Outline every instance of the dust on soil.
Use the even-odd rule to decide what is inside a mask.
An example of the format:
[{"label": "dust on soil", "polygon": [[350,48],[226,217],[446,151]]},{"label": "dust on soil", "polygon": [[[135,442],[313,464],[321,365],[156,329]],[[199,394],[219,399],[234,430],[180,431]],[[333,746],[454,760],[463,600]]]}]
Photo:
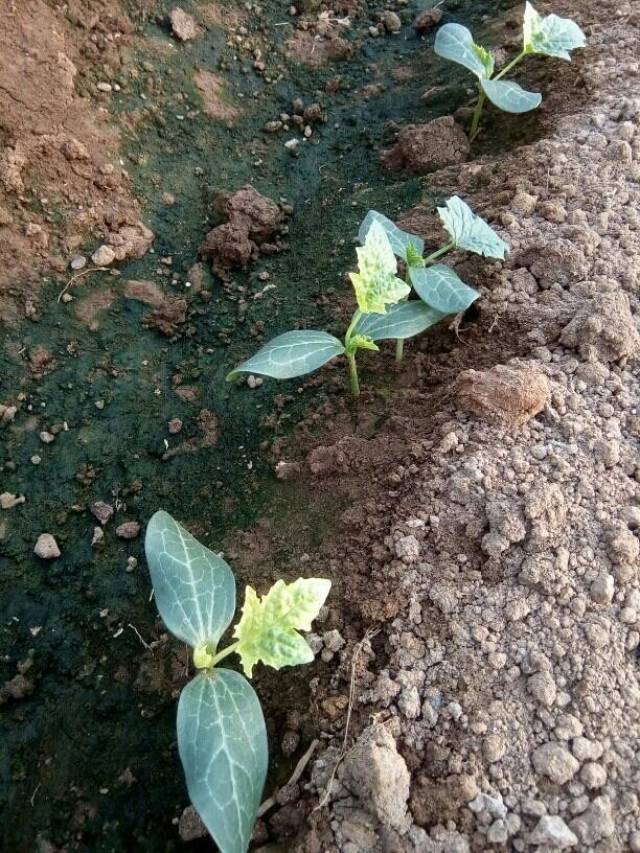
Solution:
[{"label": "dust on soil", "polygon": [[[168,4],[139,30],[152,58],[133,63],[145,85],[121,98],[121,123],[129,130],[133,183],[143,200],[158,252],[125,270],[129,280],[160,282],[162,292],[187,301],[183,322],[168,326],[168,343],[139,328],[156,307],[125,296],[127,286],[104,275],[101,327],[89,338],[58,309],[48,315],[47,346],[38,328],[8,339],[2,417],[8,436],[7,487],[40,511],[29,524],[19,503],[0,518],[9,596],[3,692],[12,751],[11,778],[3,780],[4,842],[15,849],[56,850],[177,849],[177,819],[186,802],[174,741],[175,698],[189,664],[146,606],[147,576],[136,571],[140,545],[107,538],[92,551],[92,501],[106,498],[121,522],[145,518],[161,503],[217,548],[226,535],[226,553],[242,581],[266,585],[276,576],[323,575],[334,579],[334,593],[312,639],[320,654],[317,665],[276,678],[262,672],[255,683],[269,716],[273,783],[286,780],[292,764],[319,731],[325,748],[312,766],[306,791],[297,788],[261,825],[262,838],[300,851],[449,851],[572,847],[587,850],[640,850],[637,748],[640,493],[637,486],[637,269],[638,101],[634,37],[640,24],[633,8],[567,3],[553,9],[580,19],[593,45],[569,68],[534,66],[547,97],[541,119],[501,127],[499,139],[513,154],[484,148],[497,120],[490,113],[479,159],[429,176],[429,197],[406,218],[432,244],[439,238],[433,202],[457,191],[506,233],[513,250],[506,265],[455,257],[457,269],[485,297],[463,323],[412,342],[400,371],[385,359],[363,359],[366,393],[356,409],[344,398],[341,366],[296,385],[218,393],[222,371],[271,332],[312,314],[336,332],[351,308],[336,283],[352,262],[352,246],[344,240],[369,206],[396,216],[416,201],[418,184],[384,178],[376,159],[408,118],[422,90],[425,121],[466,105],[456,75],[450,92],[443,67],[423,68],[425,46],[369,34],[385,4],[358,16],[344,55],[327,56],[292,83],[278,77],[278,62],[261,71],[264,19],[247,33],[234,31],[236,59],[216,30],[220,23],[193,4],[204,35],[178,52],[166,46]],[[265,280],[250,270],[223,285],[191,274],[198,244],[215,220],[208,209],[214,189],[238,189],[255,162],[261,191],[296,202],[290,237],[296,251],[271,258]],[[267,75],[277,90],[230,134],[203,122],[191,77],[210,49],[245,106]],[[295,161],[281,146],[294,133],[280,115],[297,95],[315,100],[324,90],[332,110],[326,134],[319,132],[323,160],[308,146]],[[340,754],[352,682],[356,699],[347,740],[358,745],[340,762],[327,805],[313,812]],[[64,557],[43,567],[26,556],[45,527],[55,533]],[[314,16],[300,31],[309,45],[336,40]],[[289,277],[295,285],[275,300],[264,287]],[[161,81],[156,56],[170,57],[171,80]],[[282,22],[282,9],[266,3],[268,25]],[[416,67],[415,73],[391,74],[393,60]],[[264,138],[258,128],[279,119],[279,132]],[[193,297],[180,288],[193,277],[202,287]],[[71,393],[74,410],[56,402],[62,388]],[[36,455],[55,487],[33,473]],[[205,155],[213,131],[217,148],[213,166]],[[165,434],[177,458],[163,464]],[[157,429],[179,418],[186,432]],[[516,148],[532,132],[551,136]],[[407,25],[418,10],[398,5]],[[354,3],[336,4],[338,16],[353,11]],[[490,411],[490,423],[465,411]],[[67,418],[77,446],[65,441]],[[248,23],[244,9],[231,29]],[[336,246],[334,258],[317,247]]]}]

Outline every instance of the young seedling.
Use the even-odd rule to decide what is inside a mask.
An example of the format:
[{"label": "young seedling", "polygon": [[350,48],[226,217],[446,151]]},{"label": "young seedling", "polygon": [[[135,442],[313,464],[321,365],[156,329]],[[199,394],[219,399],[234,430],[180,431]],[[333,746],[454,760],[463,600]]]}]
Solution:
[{"label": "young seedling", "polygon": [[[356,357],[359,349],[378,351],[377,340],[397,340],[397,360],[402,360],[402,343],[440,321],[445,315],[465,310],[480,294],[464,284],[450,268],[444,265],[434,265],[435,261],[454,249],[462,248],[490,257],[503,259],[507,246],[481,218],[475,215],[461,199],[453,196],[438,212],[451,239],[446,245],[424,258],[424,241],[417,236],[404,232],[382,214],[370,210],[360,228],[359,239],[363,246],[357,249],[359,272],[350,274],[358,306],[342,341],[324,331],[314,330],[289,331],[278,336],[228,374],[227,381],[235,381],[244,373],[255,373],[278,379],[287,379],[309,374],[340,355],[346,355],[352,393],[358,396],[360,389]],[[407,272],[405,282],[399,278],[397,258],[405,262]],[[422,301],[407,301],[412,284]]]},{"label": "young seedling", "polygon": [[527,91],[513,81],[502,79],[508,74],[527,56],[536,54],[560,58],[571,62],[571,51],[586,46],[586,37],[575,21],[552,14],[542,17],[528,1],[525,7],[523,30],[523,46],[519,54],[495,75],[495,59],[492,53],[480,45],[476,44],[470,31],[460,24],[447,24],[440,28],[436,37],[434,49],[438,55],[462,65],[477,76],[479,93],[469,133],[471,142],[477,136],[484,105],[487,98],[497,107],[509,113],[521,114],[537,108],[543,99],[541,94]]},{"label": "young seedling", "polygon": [[265,722],[259,700],[249,682],[238,672],[218,666],[222,660],[233,653],[239,655],[246,677],[251,678],[254,665],[260,661],[274,668],[313,662],[313,652],[299,631],[308,631],[329,593],[331,581],[317,578],[299,579],[289,585],[279,579],[262,599],[248,585],[241,617],[234,628],[232,644],[219,651],[218,643],[232,621],[236,609],[234,576],[226,561],[200,544],[166,512],[159,511],[151,518],[146,531],[145,548],[158,610],[169,631],[192,648],[196,675],[181,692],[177,715],[177,742],[190,798],[221,853],[247,853],[267,774],[268,750]]},{"label": "young seedling", "polygon": [[376,340],[406,338],[419,333],[440,319],[440,315],[421,303],[399,303],[410,293],[410,287],[397,276],[397,260],[384,227],[378,222],[372,222],[364,238],[362,247],[357,248],[359,270],[350,275],[358,306],[342,341],[324,331],[310,330],[289,331],[275,338],[226,376],[228,381],[236,380],[242,373],[256,373],[279,379],[286,379],[309,374],[341,354],[346,356],[352,393],[358,396],[360,389],[356,357],[360,349],[378,351]]},{"label": "young seedling", "polygon": [[[415,235],[403,231],[384,215],[370,210],[362,223],[359,233],[359,240],[363,243],[373,223],[379,223],[384,229],[396,256],[404,262],[406,270],[405,280],[408,286],[413,287],[420,298],[435,314],[438,320],[448,315],[465,311],[480,295],[476,290],[465,284],[449,266],[435,262],[455,249],[463,249],[487,257],[504,260],[508,246],[481,217],[477,216],[464,201],[455,196],[445,201],[445,206],[437,209],[440,218],[451,240],[424,258],[424,241]],[[403,339],[398,338],[396,346],[396,359],[399,363],[403,357]],[[364,321],[360,323],[360,330],[370,334],[370,325]],[[395,310],[400,313],[402,306],[398,305]]]}]

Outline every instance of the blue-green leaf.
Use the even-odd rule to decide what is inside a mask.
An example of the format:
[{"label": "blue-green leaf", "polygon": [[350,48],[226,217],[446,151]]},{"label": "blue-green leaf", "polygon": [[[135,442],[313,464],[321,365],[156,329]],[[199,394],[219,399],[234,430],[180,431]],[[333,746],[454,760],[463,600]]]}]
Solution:
[{"label": "blue-green leaf", "polygon": [[190,800],[222,853],[247,853],[260,803],[268,766],[268,747],[265,723],[259,701],[253,689],[243,676],[231,670],[215,669],[200,674],[187,684],[180,696],[177,718],[178,749],[183,766]]},{"label": "blue-green leaf", "polygon": [[477,291],[465,284],[451,268],[441,263],[424,269],[414,268],[410,270],[411,281],[417,293],[425,303],[443,314],[451,314],[466,310],[480,295]]},{"label": "blue-green leaf", "polygon": [[207,645],[214,651],[220,638],[232,620],[235,610],[235,581],[231,570],[224,560],[202,545],[166,512],[158,510],[149,521],[146,532],[145,549],[157,606],[164,623],[172,634],[194,648]]},{"label": "blue-green leaf", "polygon": [[437,209],[441,219],[456,246],[484,256],[499,259],[504,259],[508,246],[482,218],[473,213],[469,206],[458,197],[454,196],[445,202],[445,207]]},{"label": "blue-green leaf", "polygon": [[542,94],[528,91],[513,81],[497,80],[481,80],[480,85],[491,102],[500,109],[513,114],[521,114],[537,108],[542,101]]},{"label": "blue-green leaf", "polygon": [[385,230],[393,251],[395,255],[405,261],[407,261],[407,251],[409,246],[413,246],[416,253],[421,257],[424,251],[424,242],[420,237],[406,232],[401,229],[391,220],[382,214],[371,209],[367,214],[360,227],[358,234],[358,238],[361,244],[364,244],[370,228],[374,221],[380,223]]},{"label": "blue-green leaf", "polygon": [[356,327],[357,332],[368,336],[374,340],[381,340],[408,339],[422,332],[431,326],[439,322],[445,315],[422,302],[417,301],[404,302],[391,307],[386,315],[372,314],[366,314],[361,317]]},{"label": "blue-green leaf", "polygon": [[437,55],[462,65],[472,72],[480,79],[488,78],[493,74],[495,62],[492,54],[481,46],[476,44],[470,31],[460,24],[452,23],[443,26],[439,29],[435,40],[434,49]]},{"label": "blue-green leaf", "polygon": [[570,52],[575,49],[584,47],[586,43],[586,36],[578,25],[570,19],[560,17],[554,14],[543,17],[535,10],[531,3],[527,2],[525,9],[523,33],[524,50],[528,53],[541,54],[564,59],[570,62],[571,58]]},{"label": "blue-green leaf", "polygon": [[307,374],[319,368],[335,357],[344,353],[344,346],[336,337],[322,331],[312,330],[289,331],[278,336],[260,349],[257,353],[228,374],[227,381],[233,381],[242,373],[252,373],[264,375],[279,379],[287,379]]}]

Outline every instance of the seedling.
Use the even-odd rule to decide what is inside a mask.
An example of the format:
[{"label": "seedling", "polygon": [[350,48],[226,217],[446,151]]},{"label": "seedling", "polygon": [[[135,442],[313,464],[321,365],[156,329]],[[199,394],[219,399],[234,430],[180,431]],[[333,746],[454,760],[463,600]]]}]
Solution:
[{"label": "seedling", "polygon": [[[228,374],[227,381],[235,381],[243,373],[255,373],[279,379],[287,379],[309,374],[340,355],[346,355],[352,393],[358,396],[360,389],[356,357],[359,349],[378,351],[377,340],[394,340],[398,341],[397,358],[402,359],[402,343],[440,321],[445,315],[465,310],[480,294],[464,284],[448,266],[433,265],[436,260],[456,248],[465,249],[490,257],[503,259],[507,246],[481,218],[475,215],[461,199],[453,196],[438,212],[451,239],[446,245],[424,258],[424,241],[417,236],[404,232],[382,214],[370,210],[360,228],[359,239],[363,245],[357,249],[359,271],[350,275],[358,306],[342,341],[324,331],[314,330],[289,331],[278,336]],[[398,259],[404,261],[407,271],[405,282],[398,277]],[[412,284],[422,301],[407,301]]]},{"label": "seedling", "polygon": [[226,561],[203,546],[167,513],[159,510],[151,519],[146,530],[145,548],[158,610],[168,630],[193,649],[193,663],[198,672],[180,693],[177,716],[177,741],[190,799],[222,853],[245,853],[249,846],[267,772],[268,750],[265,722],[259,700],[249,682],[237,671],[218,667],[222,660],[233,653],[239,655],[246,677],[251,678],[254,665],[260,661],[276,669],[314,661],[313,652],[299,631],[309,631],[329,592],[331,581],[317,578],[299,579],[289,585],[279,579],[262,599],[248,585],[241,617],[233,631],[234,642],[218,651],[218,643],[232,621],[236,609],[234,576]]},{"label": "seedling", "polygon": [[571,61],[571,51],[586,46],[586,37],[575,21],[552,14],[542,17],[528,1],[525,7],[523,29],[523,47],[519,54],[495,75],[495,58],[491,52],[475,42],[471,33],[466,27],[455,23],[447,24],[440,28],[436,37],[434,49],[438,55],[462,65],[475,74],[478,79],[479,94],[471,124],[469,135],[471,142],[477,136],[484,105],[487,98],[497,107],[509,113],[522,114],[537,108],[543,99],[541,94],[528,91],[511,80],[503,79],[528,55],[545,55]]},{"label": "seedling", "polygon": [[[408,286],[413,287],[420,298],[441,319],[446,315],[462,313],[481,295],[462,281],[453,269],[446,265],[435,262],[455,249],[464,249],[486,257],[504,260],[508,246],[482,218],[473,213],[467,204],[455,195],[446,201],[444,207],[438,208],[438,214],[451,239],[445,245],[424,257],[424,241],[415,235],[402,231],[390,220],[376,211],[370,211],[361,225],[359,239],[363,242],[373,222],[379,222],[386,232],[393,250],[397,257],[404,262],[406,270],[405,280]],[[396,361],[402,361],[404,340],[399,338],[396,345]],[[401,305],[394,310],[401,312]]]}]

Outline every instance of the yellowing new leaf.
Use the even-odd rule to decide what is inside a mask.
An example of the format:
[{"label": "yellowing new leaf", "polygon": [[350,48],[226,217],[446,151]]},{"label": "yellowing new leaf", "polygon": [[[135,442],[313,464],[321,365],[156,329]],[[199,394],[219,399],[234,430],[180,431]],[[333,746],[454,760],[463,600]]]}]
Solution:
[{"label": "yellowing new leaf", "polygon": [[397,275],[397,261],[392,247],[384,227],[378,221],[374,221],[369,229],[363,246],[357,249],[359,272],[350,274],[359,308],[363,313],[386,313],[387,306],[395,304],[408,296],[410,289]]},{"label": "yellowing new leaf", "polygon": [[290,585],[279,579],[264,597],[260,598],[252,587],[247,586],[241,620],[235,627],[234,636],[237,640],[235,650],[240,657],[245,674],[251,678],[254,665],[260,661],[276,669],[293,665],[312,662],[313,653],[305,639],[298,631],[309,631],[313,620],[326,600],[332,583],[325,579],[298,579]]}]

